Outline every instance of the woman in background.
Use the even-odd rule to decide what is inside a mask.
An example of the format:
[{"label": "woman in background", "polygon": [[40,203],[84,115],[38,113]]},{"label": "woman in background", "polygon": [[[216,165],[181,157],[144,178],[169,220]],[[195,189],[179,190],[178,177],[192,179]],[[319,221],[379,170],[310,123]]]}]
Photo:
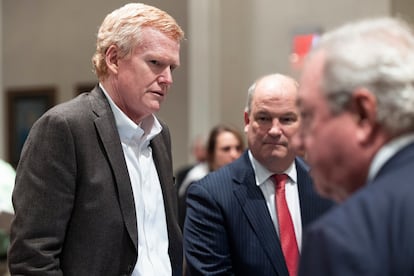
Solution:
[{"label": "woman in background", "polygon": [[184,224],[186,204],[185,206],[186,193],[188,186],[192,183],[202,178],[212,171],[216,170],[238,158],[241,155],[245,148],[243,137],[240,131],[233,127],[222,124],[220,124],[211,129],[208,139],[206,149],[207,147],[207,157],[206,161],[199,164],[192,168],[188,173],[186,177],[183,181],[178,191],[179,209],[179,219],[181,228]]}]

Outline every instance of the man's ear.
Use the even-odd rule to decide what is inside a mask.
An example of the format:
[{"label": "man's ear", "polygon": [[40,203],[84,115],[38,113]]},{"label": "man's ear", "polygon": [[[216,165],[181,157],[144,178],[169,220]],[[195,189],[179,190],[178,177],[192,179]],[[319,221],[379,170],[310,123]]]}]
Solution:
[{"label": "man's ear", "polygon": [[353,92],[351,100],[351,110],[354,115],[356,126],[357,126],[356,131],[357,138],[361,143],[369,142],[370,137],[374,133],[377,122],[377,100],[374,94],[368,90],[364,88],[358,88]]},{"label": "man's ear", "polygon": [[108,70],[112,72],[113,74],[117,74],[118,72],[118,60],[119,62],[118,47],[115,45],[111,45],[107,50],[105,56],[105,61],[107,65]]},{"label": "man's ear", "polygon": [[245,111],[244,114],[244,126],[245,124],[244,128],[244,132],[247,132],[250,121],[249,115],[248,112]]}]

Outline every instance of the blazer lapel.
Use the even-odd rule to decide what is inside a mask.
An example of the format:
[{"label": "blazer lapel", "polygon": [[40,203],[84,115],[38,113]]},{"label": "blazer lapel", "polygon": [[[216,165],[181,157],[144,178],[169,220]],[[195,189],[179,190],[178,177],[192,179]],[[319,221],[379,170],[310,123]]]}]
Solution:
[{"label": "blazer lapel", "polygon": [[[172,194],[171,188],[173,188],[173,175],[167,172],[171,172],[171,168],[169,168],[169,164],[172,164],[169,155],[167,154],[169,151],[166,146],[162,138],[162,133],[153,138],[150,144],[151,147],[155,165],[156,165],[158,175],[160,182],[163,195],[166,212],[170,212],[170,210],[174,210],[174,204],[170,195]],[[171,213],[175,215],[174,211]],[[170,183],[171,185],[166,184]]]},{"label": "blazer lapel", "polygon": [[240,171],[236,172],[234,178],[233,178],[235,182],[240,184],[235,188],[234,193],[239,202],[242,209],[269,259],[269,261],[273,266],[278,275],[287,275],[287,270],[280,244],[274,225],[272,221],[264,198],[260,188],[256,185],[254,172],[247,154],[245,152],[244,157],[235,162],[244,162],[240,167]]},{"label": "blazer lapel", "polygon": [[158,175],[163,195],[164,203],[165,210],[167,218],[167,224],[168,228],[172,227],[177,220],[172,220],[172,218],[176,217],[178,210],[175,205],[174,200],[171,196],[176,192],[171,189],[174,189],[173,180],[172,170],[168,165],[172,163],[168,154],[169,150],[166,146],[164,141],[162,135],[157,135],[151,142],[151,146],[155,165],[156,165]]},{"label": "blazer lapel", "polygon": [[298,179],[298,191],[299,195],[300,205],[302,224],[303,229],[315,220],[321,215],[333,206],[334,206],[334,202],[326,198],[322,198],[314,189],[313,184],[311,177],[308,172],[310,168],[300,158],[296,158],[296,164]]},{"label": "blazer lapel", "polygon": [[[180,271],[182,260],[182,235],[178,223],[178,217],[177,219],[178,209],[177,198],[175,197],[176,193],[173,177],[172,168],[171,149],[168,127],[161,122],[163,129],[161,133],[152,139],[150,145],[152,149],[152,153],[157,171],[162,191],[168,231],[169,241],[170,244],[169,249],[169,254],[173,268],[173,270]],[[174,268],[177,263],[179,267]]]},{"label": "blazer lapel", "polygon": [[298,179],[298,190],[301,208],[301,215],[302,225],[304,226],[311,222],[314,216],[313,214],[314,212],[312,208],[313,203],[312,201],[316,198],[313,195],[312,186],[313,184],[311,179],[308,175],[307,171],[307,167],[304,167],[301,163],[296,160],[297,173]]},{"label": "blazer lapel", "polygon": [[301,213],[302,227],[304,227],[310,223],[319,215],[325,207],[322,206],[327,205],[328,200],[325,200],[319,197],[313,189],[313,183],[311,178],[308,172],[309,168],[304,162],[297,158],[295,161],[297,170],[298,182],[298,189],[300,204]]},{"label": "blazer lapel", "polygon": [[91,103],[92,109],[97,116],[95,120],[95,125],[107,155],[110,164],[112,168],[118,190],[119,201],[126,228],[135,247],[138,251],[138,234],[135,207],[132,188],[119,136],[111,109],[102,91],[96,86],[91,93],[92,98]]}]

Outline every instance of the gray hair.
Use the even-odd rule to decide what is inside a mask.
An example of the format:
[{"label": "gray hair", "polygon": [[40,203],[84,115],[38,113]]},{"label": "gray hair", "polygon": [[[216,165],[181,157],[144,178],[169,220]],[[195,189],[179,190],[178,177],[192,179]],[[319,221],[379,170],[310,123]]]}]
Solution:
[{"label": "gray hair", "polygon": [[406,22],[393,18],[378,18],[363,20],[345,25],[322,36],[312,53],[319,50],[324,51],[325,59],[321,88],[330,103],[333,112],[342,112],[355,89],[360,88],[365,88],[375,95],[378,104],[377,113],[377,121],[389,132],[394,134],[414,130],[414,37],[413,32]]},{"label": "gray hair", "polygon": [[257,83],[257,81],[256,80],[248,89],[247,100],[245,108],[245,113],[246,111],[249,115],[251,111],[251,105],[253,96]]},{"label": "gray hair", "polygon": [[115,10],[106,16],[99,29],[97,36],[96,51],[92,59],[94,70],[99,79],[105,79],[108,75],[105,57],[107,49],[112,45],[118,46],[120,59],[132,52],[133,48],[141,43],[140,39],[141,29],[147,27],[156,29],[175,41],[179,42],[184,38],[184,33],[180,27],[170,15],[163,11],[155,7],[139,3],[129,3],[120,8]]}]

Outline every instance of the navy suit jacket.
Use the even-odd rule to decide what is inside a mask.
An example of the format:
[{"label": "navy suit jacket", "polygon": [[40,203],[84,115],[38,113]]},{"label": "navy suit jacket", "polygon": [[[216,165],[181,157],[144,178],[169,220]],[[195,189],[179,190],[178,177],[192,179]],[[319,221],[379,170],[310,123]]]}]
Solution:
[{"label": "navy suit jacket", "polygon": [[[275,228],[270,216],[265,200],[260,188],[256,185],[254,171],[246,151],[241,157],[232,163],[212,173],[189,187],[187,195],[187,214],[184,229],[184,249],[186,261],[186,275],[274,275],[287,276],[288,272]],[[319,197],[313,189],[311,179],[308,174],[306,166],[300,159],[296,159],[298,178],[298,189],[301,208],[302,224],[306,226],[331,206],[332,202]]]},{"label": "navy suit jacket", "polygon": [[375,276],[414,275],[414,176],[414,143],[400,151],[385,164],[373,180],[342,204],[337,207],[310,226],[304,237],[304,242],[299,275],[322,275],[343,276],[354,275]]}]

